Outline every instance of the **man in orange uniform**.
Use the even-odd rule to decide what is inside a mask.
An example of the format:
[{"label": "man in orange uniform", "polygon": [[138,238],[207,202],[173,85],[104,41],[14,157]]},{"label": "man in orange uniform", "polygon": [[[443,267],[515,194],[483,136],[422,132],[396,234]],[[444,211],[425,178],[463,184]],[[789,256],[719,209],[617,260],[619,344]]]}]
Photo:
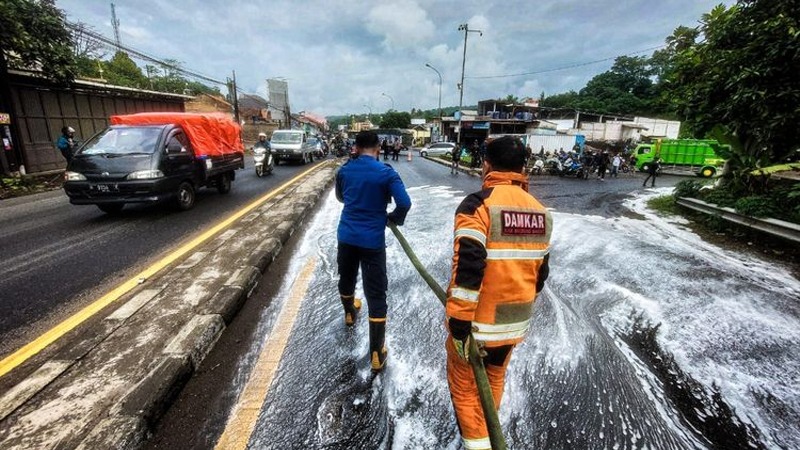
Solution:
[{"label": "man in orange uniform", "polygon": [[491,448],[474,376],[468,360],[470,339],[476,339],[485,349],[483,360],[492,390],[495,404],[499,409],[505,382],[505,374],[514,346],[523,340],[528,329],[533,304],[549,273],[549,244],[552,227],[552,216],[528,191],[528,178],[522,174],[526,155],[525,146],[515,137],[502,137],[489,143],[483,166],[483,189],[466,197],[457,209],[455,221],[453,268],[446,309],[450,334],[446,342],[448,382],[464,446],[467,450]]}]

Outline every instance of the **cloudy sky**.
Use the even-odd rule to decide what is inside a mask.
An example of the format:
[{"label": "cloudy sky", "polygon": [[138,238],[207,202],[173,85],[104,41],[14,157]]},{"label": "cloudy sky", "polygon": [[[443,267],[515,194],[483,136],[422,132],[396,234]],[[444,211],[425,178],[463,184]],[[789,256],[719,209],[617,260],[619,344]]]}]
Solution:
[{"label": "cloudy sky", "polygon": [[[634,52],[663,44],[664,39],[678,25],[692,26],[720,0],[536,0],[400,0],[380,1],[358,0],[115,0],[123,43],[155,56],[180,60],[186,67],[222,80],[235,68],[239,84],[244,90],[265,95],[267,77],[287,77],[293,111],[304,109],[326,115],[367,111],[368,104],[376,114],[391,107],[391,101],[383,93],[393,97],[396,110],[435,108],[438,101],[438,76],[424,64],[435,66],[443,74],[442,106],[457,105],[464,34],[456,29],[462,23],[483,31],[483,37],[471,32],[467,49],[466,77],[511,74],[552,69]],[[466,78],[464,104],[511,94],[538,97],[542,91],[552,94],[582,87],[592,76],[611,67],[611,61],[536,75],[496,78]],[[112,37],[109,1],[91,0],[56,0],[70,20],[84,22],[106,36]]]}]

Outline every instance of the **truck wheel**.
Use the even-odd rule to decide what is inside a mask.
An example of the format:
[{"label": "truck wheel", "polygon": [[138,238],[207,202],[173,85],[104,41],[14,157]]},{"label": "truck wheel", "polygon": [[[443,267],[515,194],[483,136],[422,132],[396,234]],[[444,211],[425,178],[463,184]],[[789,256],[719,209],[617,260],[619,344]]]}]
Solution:
[{"label": "truck wheel", "polygon": [[110,203],[108,204],[97,204],[98,208],[103,212],[107,214],[117,214],[122,211],[124,207],[124,203]]},{"label": "truck wheel", "polygon": [[192,184],[188,182],[184,181],[179,185],[177,193],[177,206],[179,210],[184,211],[188,210],[192,208],[195,202],[195,190]]},{"label": "truck wheel", "polygon": [[231,188],[231,177],[229,173],[224,173],[217,176],[216,187],[220,194],[226,194],[230,192]]},{"label": "truck wheel", "polygon": [[703,169],[702,167],[700,174],[702,177],[709,178],[713,176],[716,172],[716,169],[712,167],[704,167]]}]

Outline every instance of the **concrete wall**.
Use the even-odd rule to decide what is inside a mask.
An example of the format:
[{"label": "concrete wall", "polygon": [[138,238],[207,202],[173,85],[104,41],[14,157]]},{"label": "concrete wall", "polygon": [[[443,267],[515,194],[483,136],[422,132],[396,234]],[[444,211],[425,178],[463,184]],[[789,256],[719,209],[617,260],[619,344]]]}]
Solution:
[{"label": "concrete wall", "polygon": [[642,130],[641,135],[651,137],[665,137],[671,139],[677,139],[680,132],[681,122],[658,119],[654,119],[643,117],[635,117],[634,122],[648,127],[648,130]]},{"label": "concrete wall", "polygon": [[543,145],[546,153],[552,153],[563,148],[566,151],[570,151],[576,142],[576,135],[529,135],[527,141],[534,153],[538,153]]}]

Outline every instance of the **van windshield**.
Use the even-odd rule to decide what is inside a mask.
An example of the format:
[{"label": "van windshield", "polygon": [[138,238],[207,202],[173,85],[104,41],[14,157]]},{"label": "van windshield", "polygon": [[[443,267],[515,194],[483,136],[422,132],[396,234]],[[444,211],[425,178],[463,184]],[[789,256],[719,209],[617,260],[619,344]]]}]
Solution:
[{"label": "van windshield", "polygon": [[271,142],[281,144],[297,144],[302,142],[302,133],[273,133]]},{"label": "van windshield", "polygon": [[110,128],[92,138],[83,148],[79,153],[85,155],[116,155],[139,154],[150,154],[154,153],[160,135],[164,126],[156,126],[154,127],[118,127]]}]

